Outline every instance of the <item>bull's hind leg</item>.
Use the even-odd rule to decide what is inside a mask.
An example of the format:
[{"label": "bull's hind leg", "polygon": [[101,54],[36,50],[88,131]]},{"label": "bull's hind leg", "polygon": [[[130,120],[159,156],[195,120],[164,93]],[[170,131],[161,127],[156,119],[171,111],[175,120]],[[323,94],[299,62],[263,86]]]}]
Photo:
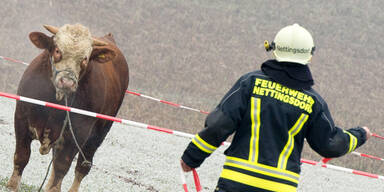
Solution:
[{"label": "bull's hind leg", "polygon": [[[100,146],[111,127],[112,126],[112,122],[99,121],[96,125],[96,130],[88,140],[82,148],[83,151],[85,156],[88,161],[93,162],[93,158],[96,151],[99,146]],[[80,185],[83,179],[89,172],[91,168],[92,167],[88,166],[82,165],[84,159],[79,153],[75,171],[75,178],[69,192],[78,192],[79,190]],[[105,123],[105,125],[102,124]]]},{"label": "bull's hind leg", "polygon": [[[7,188],[11,191],[15,191],[17,192],[19,187],[23,171],[29,160],[31,152],[31,144],[32,140],[28,127],[28,123],[26,119],[27,118],[22,118],[17,115],[15,115],[15,129],[16,143],[16,147],[14,155],[14,166],[12,175],[10,179],[7,184]],[[17,106],[16,114],[21,114]]]}]

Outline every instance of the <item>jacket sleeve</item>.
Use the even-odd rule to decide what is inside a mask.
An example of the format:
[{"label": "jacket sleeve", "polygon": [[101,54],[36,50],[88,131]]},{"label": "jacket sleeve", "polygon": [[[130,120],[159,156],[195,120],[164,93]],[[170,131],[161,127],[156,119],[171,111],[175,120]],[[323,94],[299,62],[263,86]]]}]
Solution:
[{"label": "jacket sleeve", "polygon": [[205,128],[196,135],[189,144],[187,148],[184,152],[182,156],[182,160],[189,166],[193,168],[199,167],[207,157],[215,151],[221,144],[224,141],[235,131],[239,124],[246,109],[249,98],[250,91],[249,88],[249,78],[244,77],[239,79],[226,95],[224,97],[217,107],[207,117],[205,123]]},{"label": "jacket sleeve", "polygon": [[360,127],[353,128],[346,130],[344,130],[335,126],[327,105],[326,103],[322,101],[321,108],[318,112],[314,114],[313,118],[309,125],[309,129],[306,135],[307,141],[313,150],[314,150],[322,156],[328,158],[333,158],[342,156],[348,153],[353,151],[357,148],[365,143],[366,139],[366,134],[365,130]]}]

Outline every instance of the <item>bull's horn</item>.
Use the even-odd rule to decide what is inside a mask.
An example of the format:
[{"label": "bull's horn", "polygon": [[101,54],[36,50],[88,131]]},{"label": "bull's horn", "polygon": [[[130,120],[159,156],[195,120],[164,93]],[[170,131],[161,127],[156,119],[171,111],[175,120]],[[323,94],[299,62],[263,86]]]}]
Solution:
[{"label": "bull's horn", "polygon": [[60,30],[58,28],[50,25],[43,25],[44,27],[45,28],[50,32],[53,34],[55,34]]},{"label": "bull's horn", "polygon": [[93,45],[96,46],[104,46],[109,44],[105,42],[100,40],[93,37]]}]

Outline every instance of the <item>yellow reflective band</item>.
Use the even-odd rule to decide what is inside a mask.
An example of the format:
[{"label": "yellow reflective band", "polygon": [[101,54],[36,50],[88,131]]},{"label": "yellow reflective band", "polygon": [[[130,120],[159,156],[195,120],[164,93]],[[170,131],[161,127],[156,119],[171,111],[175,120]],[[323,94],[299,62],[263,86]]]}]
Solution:
[{"label": "yellow reflective band", "polygon": [[215,147],[209,144],[203,140],[200,136],[196,134],[196,136],[192,139],[192,143],[193,143],[201,150],[207,153],[211,153],[217,149],[217,147]]},{"label": "yellow reflective band", "polygon": [[223,170],[220,177],[240,183],[251,186],[267,190],[278,192],[296,192],[296,187],[286,184],[276,182],[251,176],[238,172],[232,170],[224,169]]},{"label": "yellow reflective band", "polygon": [[352,152],[353,151],[354,151],[357,146],[357,138],[349,132],[344,130],[343,131],[343,132],[349,135],[350,139],[350,141],[348,153]]},{"label": "yellow reflective band", "polygon": [[253,162],[257,162],[258,160],[259,139],[260,125],[260,110],[261,100],[260,98],[256,98],[256,103],[254,97],[251,97],[251,123],[252,121],[251,132],[250,147],[249,156],[249,160]]},{"label": "yellow reflective band", "polygon": [[287,170],[279,169],[278,168],[258,163],[253,163],[247,160],[229,156],[228,155],[226,161],[224,165],[225,165],[238,168],[257,173],[277,178],[293,182],[297,184],[299,183],[299,174]]},{"label": "yellow reflective band", "polygon": [[309,116],[306,114],[302,113],[301,115],[294,125],[288,132],[288,140],[279,157],[279,159],[277,167],[281,169],[286,169],[287,163],[288,163],[288,159],[290,156],[294,148],[294,136],[298,134],[307,120]]}]

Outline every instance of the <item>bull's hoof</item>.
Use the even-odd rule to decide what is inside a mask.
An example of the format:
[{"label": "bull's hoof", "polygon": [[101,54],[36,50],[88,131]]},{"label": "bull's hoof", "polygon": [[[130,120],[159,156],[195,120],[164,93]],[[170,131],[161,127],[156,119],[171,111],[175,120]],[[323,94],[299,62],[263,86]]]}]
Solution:
[{"label": "bull's hoof", "polygon": [[60,191],[62,190],[57,187],[53,187],[47,190],[44,191],[46,192],[62,192]]},{"label": "bull's hoof", "polygon": [[8,182],[6,186],[7,187],[9,191],[14,192],[18,192],[19,190],[19,181],[21,181],[17,178],[11,177],[11,178]]}]

